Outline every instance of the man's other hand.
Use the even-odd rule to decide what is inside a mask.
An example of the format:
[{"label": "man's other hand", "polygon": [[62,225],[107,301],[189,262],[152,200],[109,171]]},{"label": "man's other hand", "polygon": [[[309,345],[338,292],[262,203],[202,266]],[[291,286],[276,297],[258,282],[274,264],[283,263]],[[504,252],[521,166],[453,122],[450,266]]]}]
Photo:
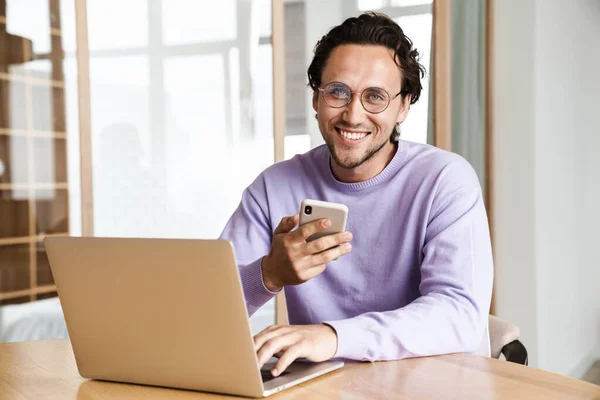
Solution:
[{"label": "man's other hand", "polygon": [[263,281],[268,290],[275,292],[288,285],[295,285],[303,283],[322,273],[326,269],[326,264],[350,252],[352,247],[349,243],[353,235],[349,232],[344,232],[328,235],[309,242],[305,241],[313,234],[327,229],[332,222],[327,219],[319,219],[306,224],[293,231],[293,229],[299,222],[299,216],[297,215],[283,218],[275,230],[271,250],[269,254],[262,259],[262,267]]},{"label": "man's other hand", "polygon": [[337,350],[337,335],[334,329],[328,325],[324,324],[316,325],[274,325],[267,328],[254,337],[254,342],[260,369],[271,357],[275,356],[279,358],[271,372],[275,376],[279,375],[294,361],[299,358],[304,358],[316,362],[326,361],[332,358],[335,354]]}]

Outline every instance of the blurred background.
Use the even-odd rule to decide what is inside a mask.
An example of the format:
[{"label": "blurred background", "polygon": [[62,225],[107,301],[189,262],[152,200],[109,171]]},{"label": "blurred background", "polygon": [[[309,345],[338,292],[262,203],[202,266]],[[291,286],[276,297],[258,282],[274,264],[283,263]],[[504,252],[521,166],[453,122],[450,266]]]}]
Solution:
[{"label": "blurred background", "polygon": [[[314,118],[306,73],[316,42],[332,27],[367,10],[383,12],[398,22],[419,52],[427,72],[422,96],[401,127],[401,139],[435,145],[465,156],[479,174],[489,213],[496,272],[492,313],[519,325],[533,366],[586,380],[600,354],[600,262],[596,243],[600,221],[600,132],[595,117],[600,99],[600,0],[127,0],[0,0],[0,341],[6,342],[67,337],[67,332],[42,241],[47,235],[216,238],[239,202],[242,191],[267,166],[324,143]],[[254,333],[275,322],[275,303],[270,302],[250,320]]]}]

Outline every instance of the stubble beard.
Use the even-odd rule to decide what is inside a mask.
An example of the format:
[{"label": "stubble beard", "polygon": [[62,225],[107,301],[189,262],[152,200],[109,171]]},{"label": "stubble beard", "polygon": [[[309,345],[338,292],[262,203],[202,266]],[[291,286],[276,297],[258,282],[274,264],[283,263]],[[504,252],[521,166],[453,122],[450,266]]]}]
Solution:
[{"label": "stubble beard", "polygon": [[[361,165],[370,159],[380,151],[382,150],[387,143],[387,140],[377,147],[371,148],[361,157],[357,160],[349,160],[351,159],[343,160],[339,158],[337,153],[332,136],[325,136],[324,139],[331,155],[334,160],[336,164],[345,169],[352,169],[357,167]],[[334,133],[338,134],[336,130]]]}]

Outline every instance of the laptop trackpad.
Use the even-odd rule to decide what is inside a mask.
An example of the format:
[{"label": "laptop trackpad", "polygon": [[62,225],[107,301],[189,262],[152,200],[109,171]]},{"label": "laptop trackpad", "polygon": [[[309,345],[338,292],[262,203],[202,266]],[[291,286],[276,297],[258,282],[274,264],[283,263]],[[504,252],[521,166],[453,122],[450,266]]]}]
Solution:
[{"label": "laptop trackpad", "polygon": [[271,371],[274,367],[278,360],[276,357],[271,357],[268,362],[264,364],[260,372],[261,372],[262,382],[266,382],[289,375],[289,374],[297,369],[295,366],[298,362],[295,362],[291,365],[284,371],[275,378],[271,373]]},{"label": "laptop trackpad", "polygon": [[292,386],[339,368],[343,366],[343,362],[335,361],[316,363],[305,360],[299,360],[294,362],[281,374],[278,377],[269,379],[268,377],[271,376],[270,371],[275,365],[277,359],[275,358],[266,363],[261,370],[261,374],[263,377],[267,376],[268,379],[263,381],[265,391],[268,391],[276,387],[283,386],[287,387]]}]

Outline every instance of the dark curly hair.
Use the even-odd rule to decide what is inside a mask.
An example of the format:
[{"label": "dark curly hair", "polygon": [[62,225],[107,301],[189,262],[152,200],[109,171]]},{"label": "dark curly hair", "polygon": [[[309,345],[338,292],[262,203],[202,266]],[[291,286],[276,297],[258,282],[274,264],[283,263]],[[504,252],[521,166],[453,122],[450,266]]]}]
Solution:
[{"label": "dark curly hair", "polygon": [[[425,74],[425,68],[419,62],[419,53],[413,46],[412,42],[404,33],[400,26],[386,15],[374,12],[366,12],[357,17],[348,18],[340,25],[333,28],[318,41],[314,49],[314,57],[307,71],[308,75],[309,85],[315,92],[320,88],[323,70],[333,49],[342,44],[377,45],[387,47],[395,52],[394,60],[399,67],[399,71],[402,75],[402,84],[401,93],[403,100],[407,94],[411,96],[410,105],[418,101],[422,89],[421,80]],[[395,128],[390,139],[398,139],[399,133]]]}]

